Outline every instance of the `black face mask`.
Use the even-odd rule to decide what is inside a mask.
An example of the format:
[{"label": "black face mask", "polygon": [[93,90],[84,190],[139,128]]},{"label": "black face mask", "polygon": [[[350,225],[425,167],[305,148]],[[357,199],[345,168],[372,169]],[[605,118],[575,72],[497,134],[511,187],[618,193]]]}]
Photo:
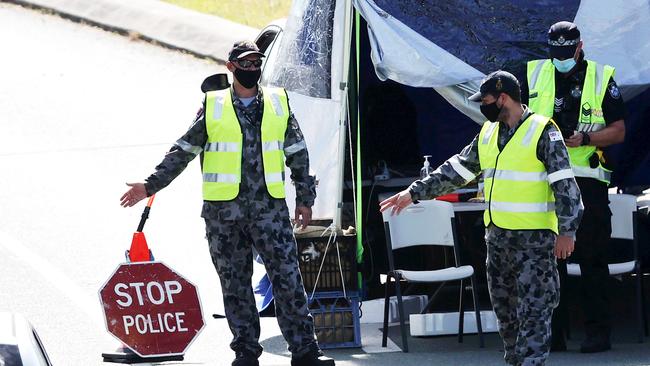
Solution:
[{"label": "black face mask", "polygon": [[244,70],[237,68],[234,70],[234,75],[238,82],[245,88],[250,89],[254,87],[258,82],[261,76],[261,69],[250,71],[252,70]]},{"label": "black face mask", "polygon": [[490,121],[492,122],[496,122],[499,115],[502,109],[497,106],[497,103],[495,99],[495,102],[488,104],[484,105],[480,105],[480,110],[483,115]]}]

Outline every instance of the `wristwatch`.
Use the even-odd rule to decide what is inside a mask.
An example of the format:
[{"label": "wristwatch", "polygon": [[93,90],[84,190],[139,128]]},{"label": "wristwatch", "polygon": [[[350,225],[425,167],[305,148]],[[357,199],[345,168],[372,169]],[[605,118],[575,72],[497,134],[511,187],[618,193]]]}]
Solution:
[{"label": "wristwatch", "polygon": [[583,131],[581,132],[583,139],[582,137],[582,141],[581,145],[589,145],[590,143],[590,137],[588,133]]}]

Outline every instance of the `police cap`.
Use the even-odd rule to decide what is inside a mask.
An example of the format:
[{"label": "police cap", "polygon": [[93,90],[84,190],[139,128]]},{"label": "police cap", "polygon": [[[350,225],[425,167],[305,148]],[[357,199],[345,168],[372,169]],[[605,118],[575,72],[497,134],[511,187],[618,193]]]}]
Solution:
[{"label": "police cap", "polygon": [[574,55],[578,44],[580,40],[580,32],[576,24],[566,21],[561,21],[554,24],[549,28],[548,35],[549,54],[551,58],[556,58],[562,60],[572,58]]}]

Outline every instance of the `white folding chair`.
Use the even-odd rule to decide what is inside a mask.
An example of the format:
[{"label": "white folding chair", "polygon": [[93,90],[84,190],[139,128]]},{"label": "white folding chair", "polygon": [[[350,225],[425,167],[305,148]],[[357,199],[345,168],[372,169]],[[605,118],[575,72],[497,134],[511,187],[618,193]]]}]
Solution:
[{"label": "white folding chair", "polygon": [[[387,276],[384,310],[383,337],[382,346],[387,347],[389,296],[389,287],[393,278],[398,305],[401,333],[404,352],[408,352],[408,348],[402,299],[400,281],[423,283],[429,283],[455,281],[460,281],[459,327],[458,341],[462,343],[463,335],[464,307],[463,299],[464,291],[463,281],[469,279],[470,281],[480,346],[484,348],[484,341],[477,298],[475,288],[474,268],[470,265],[458,266],[461,262],[459,249],[456,238],[453,206],[449,202],[433,200],[426,200],[406,208],[398,215],[391,215],[391,210],[383,211],[383,216],[387,247],[387,254],[389,269]],[[455,260],[455,266],[441,269],[413,271],[396,268],[393,251],[414,246],[440,246],[453,247]]]},{"label": "white folding chair", "polygon": [[[617,263],[612,263],[608,265],[610,276],[616,276],[628,274],[636,276],[634,278],[636,287],[636,305],[638,325],[638,339],[639,343],[643,342],[644,336],[647,331],[646,318],[642,303],[642,281],[641,268],[636,230],[637,222],[637,200],[636,196],[625,194],[617,194],[609,193],[609,199],[610,203],[609,206],[612,213],[611,220],[612,231],[611,238],[628,240],[632,241],[633,251],[633,258],[629,261]],[[567,274],[571,276],[581,276],[581,272],[579,264],[573,263],[567,263]]]}]

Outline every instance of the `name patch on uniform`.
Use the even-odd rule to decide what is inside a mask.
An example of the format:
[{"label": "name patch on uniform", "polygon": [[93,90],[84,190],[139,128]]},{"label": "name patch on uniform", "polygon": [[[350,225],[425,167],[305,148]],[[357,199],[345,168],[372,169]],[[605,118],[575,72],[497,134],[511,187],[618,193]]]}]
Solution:
[{"label": "name patch on uniform", "polygon": [[562,141],[563,139],[562,134],[558,131],[550,131],[548,134],[551,141]]}]

